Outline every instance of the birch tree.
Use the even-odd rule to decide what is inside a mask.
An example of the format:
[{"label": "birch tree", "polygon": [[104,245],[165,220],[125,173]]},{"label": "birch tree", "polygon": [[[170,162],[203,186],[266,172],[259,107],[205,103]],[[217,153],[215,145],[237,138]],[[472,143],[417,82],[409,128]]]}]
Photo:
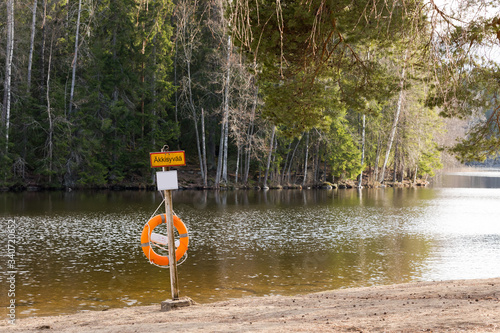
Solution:
[{"label": "birch tree", "polygon": [[54,33],[53,31],[50,44],[47,74],[46,93],[47,107],[46,107],[48,123],[49,124],[47,136],[46,143],[45,147],[47,152],[48,168],[48,179],[49,183],[52,183],[53,162],[54,148],[54,120],[53,113],[51,108],[50,87],[51,68],[52,62],[53,43],[54,37]]},{"label": "birch tree", "polygon": [[[256,117],[256,113],[258,101],[258,89],[259,88],[255,87],[252,102],[250,117],[248,122],[248,126],[246,134],[245,162],[245,166],[243,178],[243,183],[248,186],[248,179],[250,167],[250,163],[252,155],[252,151],[254,142],[254,137]],[[253,84],[253,79],[252,82]]]},{"label": "birch tree", "polygon": [[[362,130],[361,149],[361,165],[364,166],[365,152],[365,145],[366,125],[366,117],[364,113],[362,116]],[[358,183],[358,188],[362,188],[363,175],[363,171],[360,172]]]},{"label": "birch tree", "polygon": [[81,15],[81,10],[82,0],[79,0],[78,4],[78,8],[76,26],[75,39],[74,56],[72,62],[72,73],[70,93],[69,102],[69,115],[73,114],[72,113],[73,107],[74,93],[76,74],[76,70],[78,58],[79,42],[80,19]]},{"label": "birch tree", "polygon": [[308,131],[306,134],[305,148],[305,152],[304,169],[304,176],[302,186],[305,186],[307,181],[308,162],[309,152],[309,137],[310,133]]},{"label": "birch tree", "polygon": [[230,34],[227,38],[227,45],[226,78],[224,82],[224,110],[223,123],[222,125],[224,129],[223,138],[224,142],[222,147],[223,151],[223,158],[221,162],[223,164],[222,169],[222,173],[221,178],[223,183],[227,184],[228,179],[227,176],[227,166],[228,152],[229,114],[230,85],[231,63],[231,50],[232,46],[231,42],[231,38]]},{"label": "birch tree", "polygon": [[9,140],[10,117],[11,109],[11,93],[12,71],[13,56],[14,44],[14,0],[7,0],[6,4],[7,10],[7,27],[6,50],[4,89],[3,108],[2,107],[1,123],[5,132],[5,154],[8,154]]},{"label": "birch tree", "polygon": [[396,108],[393,122],[388,140],[387,145],[386,153],[381,172],[379,180],[380,184],[384,182],[385,173],[391,150],[393,144],[396,131],[398,125],[402,107],[404,92],[405,76],[406,72],[407,50],[404,59],[404,63],[401,71],[400,88],[399,86],[400,91]]},{"label": "birch tree", "polygon": [[199,1],[182,0],[178,2],[175,13],[177,28],[176,43],[179,42],[181,60],[185,66],[186,75],[183,79],[182,86],[182,95],[191,114],[194,125],[199,164],[203,182],[206,183],[207,173],[205,169],[202,157],[202,151],[198,126],[198,115],[194,100],[192,70],[192,65],[194,57],[194,53],[200,45],[201,21],[205,12],[201,8],[202,13],[201,18],[197,18],[197,11],[200,10],[200,5]]},{"label": "birch tree", "polygon": [[34,0],[33,6],[32,9],[32,21],[31,28],[30,41],[29,54],[28,63],[27,84],[27,91],[29,94],[31,87],[32,68],[33,58],[34,46],[35,40],[36,24],[36,20],[37,6],[38,0]]},{"label": "birch tree", "polygon": [[273,126],[272,130],[271,135],[267,160],[263,185],[263,189],[267,189],[268,187],[267,183],[268,179],[269,171],[271,163],[271,159],[273,152],[274,143],[276,130],[276,126]]},{"label": "birch tree", "polygon": [[204,109],[202,106],[201,111],[201,120],[202,140],[203,161],[203,168],[205,176],[204,178],[203,176],[203,184],[205,188],[208,186],[207,180],[208,176],[207,159],[206,149],[205,124],[205,116]]}]

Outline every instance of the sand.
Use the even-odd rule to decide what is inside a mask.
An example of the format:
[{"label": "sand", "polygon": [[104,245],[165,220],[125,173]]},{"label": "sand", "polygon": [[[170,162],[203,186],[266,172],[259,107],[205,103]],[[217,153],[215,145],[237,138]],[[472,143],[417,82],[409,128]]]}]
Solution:
[{"label": "sand", "polygon": [[0,322],[0,332],[154,332],[418,332],[500,332],[500,277],[496,279],[425,282],[328,291],[291,297],[274,296],[270,297],[252,297],[207,304],[198,304],[165,312],[160,312],[160,305],[141,306],[103,311],[85,312],[69,315],[27,318],[18,320],[13,326],[6,321]]}]

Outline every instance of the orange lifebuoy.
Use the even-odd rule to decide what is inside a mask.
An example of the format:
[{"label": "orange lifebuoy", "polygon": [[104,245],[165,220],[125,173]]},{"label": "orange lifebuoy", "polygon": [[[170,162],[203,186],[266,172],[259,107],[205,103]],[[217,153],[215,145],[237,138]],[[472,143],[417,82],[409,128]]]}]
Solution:
[{"label": "orange lifebuoy", "polygon": [[[144,226],[141,236],[141,244],[143,252],[150,261],[150,262],[160,266],[164,266],[169,265],[169,260],[168,256],[162,256],[153,251],[151,244],[151,234],[156,226],[160,225],[162,223],[166,222],[166,214],[161,214],[153,217]],[[173,223],[179,234],[180,243],[175,252],[176,261],[179,261],[187,251],[189,242],[188,231],[184,224],[177,215],[173,215]]]}]

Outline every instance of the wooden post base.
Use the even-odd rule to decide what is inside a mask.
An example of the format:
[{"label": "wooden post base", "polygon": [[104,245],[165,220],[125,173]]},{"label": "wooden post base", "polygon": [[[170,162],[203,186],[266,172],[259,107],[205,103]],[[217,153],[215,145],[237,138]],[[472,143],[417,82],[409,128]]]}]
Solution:
[{"label": "wooden post base", "polygon": [[191,298],[187,297],[182,297],[181,299],[177,300],[170,300],[162,301],[161,304],[161,311],[164,312],[169,311],[176,308],[185,307],[192,305],[194,302]]}]

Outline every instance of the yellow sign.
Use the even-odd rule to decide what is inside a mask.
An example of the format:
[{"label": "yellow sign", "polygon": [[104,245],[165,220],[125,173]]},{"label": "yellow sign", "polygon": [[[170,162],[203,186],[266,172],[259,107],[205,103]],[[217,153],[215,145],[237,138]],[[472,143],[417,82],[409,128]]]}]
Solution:
[{"label": "yellow sign", "polygon": [[166,152],[158,152],[150,153],[150,159],[151,167],[163,167],[182,166],[186,166],[185,159],[185,151],[168,151]]}]

